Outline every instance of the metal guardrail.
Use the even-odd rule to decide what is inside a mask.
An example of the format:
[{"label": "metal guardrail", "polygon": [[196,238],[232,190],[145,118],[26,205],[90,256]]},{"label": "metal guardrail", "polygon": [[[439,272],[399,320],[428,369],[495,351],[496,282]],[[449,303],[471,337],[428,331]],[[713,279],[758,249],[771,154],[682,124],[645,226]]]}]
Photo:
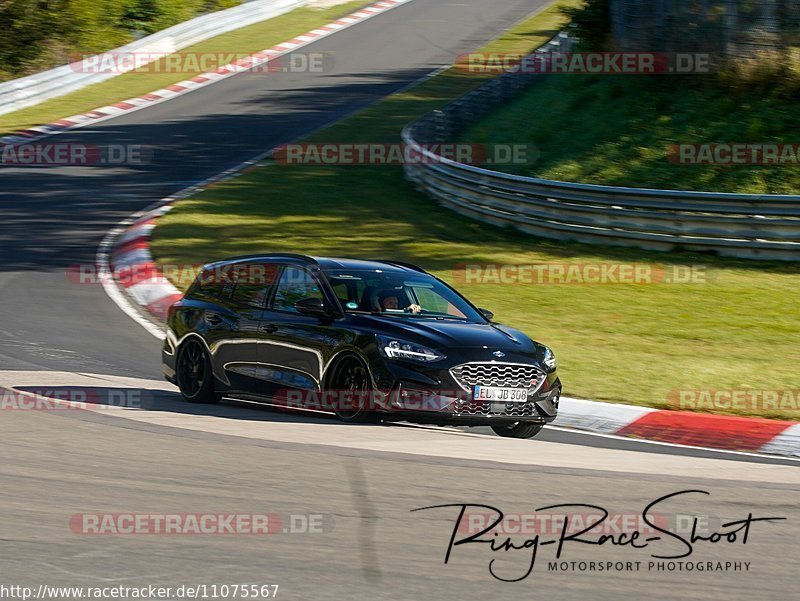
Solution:
[{"label": "metal guardrail", "polygon": [[[455,101],[407,126],[403,131],[403,140],[420,159],[404,166],[406,178],[422,191],[453,210],[486,223],[512,228],[541,237],[659,250],[689,249],[742,258],[800,261],[800,195],[763,195],[629,188],[562,182],[515,175],[459,163],[436,154],[434,144],[454,140],[459,132],[510,99],[535,81],[536,74],[507,73],[488,82]],[[560,34],[536,52],[569,51],[572,43],[566,34]]]},{"label": "metal guardrail", "polygon": [[[307,3],[307,0],[254,0],[229,9],[201,16],[174,26],[108,52],[121,54],[128,53],[153,54],[173,53],[192,45],[222,34],[281,15]],[[123,73],[118,71],[109,73],[85,73],[82,64],[78,62],[0,84],[0,115],[35,105],[45,100],[64,95],[92,84],[100,83]]]}]

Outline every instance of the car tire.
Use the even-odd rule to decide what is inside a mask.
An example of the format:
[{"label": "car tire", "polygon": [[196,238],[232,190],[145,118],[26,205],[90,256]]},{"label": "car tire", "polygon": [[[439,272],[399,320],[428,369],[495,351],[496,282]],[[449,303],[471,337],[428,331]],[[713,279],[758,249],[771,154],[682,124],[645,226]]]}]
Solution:
[{"label": "car tire", "polygon": [[184,399],[194,403],[210,404],[219,402],[221,396],[214,391],[214,379],[210,360],[203,344],[197,338],[191,338],[181,346],[177,360],[176,379],[178,387]]},{"label": "car tire", "polygon": [[491,425],[492,430],[499,436],[504,437],[523,439],[535,437],[543,428],[544,424],[533,422],[515,422],[508,424],[497,424]]},{"label": "car tire", "polygon": [[[334,367],[332,375],[329,381],[335,403],[334,412],[339,419],[346,422],[373,422],[377,420],[377,415],[368,405],[373,396],[372,381],[368,370],[361,360],[354,356],[347,356],[338,361]],[[352,408],[342,406],[346,398],[345,391],[353,393],[354,404]]]}]

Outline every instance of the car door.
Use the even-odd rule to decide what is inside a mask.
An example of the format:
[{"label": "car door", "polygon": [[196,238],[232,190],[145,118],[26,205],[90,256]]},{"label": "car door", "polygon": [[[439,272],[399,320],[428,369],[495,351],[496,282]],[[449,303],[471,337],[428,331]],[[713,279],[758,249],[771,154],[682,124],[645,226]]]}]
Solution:
[{"label": "car door", "polygon": [[331,301],[327,296],[319,279],[302,266],[285,265],[262,322],[263,339],[260,348],[260,361],[264,369],[262,373],[265,393],[277,403],[293,406],[310,406],[319,401],[319,390],[322,370],[327,352],[327,333],[330,326],[316,317],[301,315],[295,307],[297,301],[307,298],[317,298],[329,305]]},{"label": "car door", "polygon": [[227,305],[230,310],[217,317],[218,322],[215,327],[219,330],[224,330],[224,335],[217,337],[215,352],[215,366],[222,374],[231,392],[250,395],[258,395],[262,393],[262,381],[260,376],[259,349],[262,333],[261,326],[268,297],[273,292],[279,270],[278,266],[265,263],[252,262],[236,264],[231,267],[225,276],[231,280],[233,288]]}]

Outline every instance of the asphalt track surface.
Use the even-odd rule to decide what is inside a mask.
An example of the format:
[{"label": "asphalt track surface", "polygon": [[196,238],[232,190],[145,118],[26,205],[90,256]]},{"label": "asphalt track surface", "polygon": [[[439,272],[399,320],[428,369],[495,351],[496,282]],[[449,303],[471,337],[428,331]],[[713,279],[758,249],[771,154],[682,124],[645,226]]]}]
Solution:
[{"label": "asphalt track surface", "polygon": [[[369,104],[481,45],[544,3],[519,0],[415,1],[308,46],[304,51],[332,52],[336,70],[323,74],[239,75],[177,99],[58,137],[61,142],[140,144],[153,148],[153,162],[136,168],[0,168],[0,387],[80,386],[145,393],[146,408],[139,411],[3,411],[0,417],[0,446],[3,452],[0,527],[0,582],[11,584],[105,585],[279,583],[283,599],[454,599],[531,597],[617,599],[622,591],[656,599],[784,599],[792,597],[798,542],[797,462],[677,448],[550,430],[534,441],[506,441],[483,433],[407,426],[345,426],[325,417],[291,414],[234,403],[204,410],[183,403],[159,376],[158,341],[124,315],[97,286],[71,284],[64,273],[72,264],[91,263],[104,233],[122,218],[154,201]],[[442,503],[487,503],[513,512],[553,503],[584,502],[634,514],[658,496],[688,488],[701,488],[712,495],[671,504],[668,512],[706,514],[722,522],[754,515],[789,517],[785,522],[754,525],[748,544],[698,545],[692,560],[751,561],[750,572],[547,572],[553,549],[542,550],[533,575],[516,585],[495,580],[486,569],[493,555],[479,544],[457,548],[447,566],[443,559],[455,515],[451,509],[411,513],[412,508]],[[275,512],[283,515],[311,513],[327,516],[323,533],[264,536],[85,536],[70,531],[69,518],[78,512]],[[577,544],[566,552],[567,559],[649,561],[648,552]],[[502,558],[512,577],[524,572],[525,560]]]}]

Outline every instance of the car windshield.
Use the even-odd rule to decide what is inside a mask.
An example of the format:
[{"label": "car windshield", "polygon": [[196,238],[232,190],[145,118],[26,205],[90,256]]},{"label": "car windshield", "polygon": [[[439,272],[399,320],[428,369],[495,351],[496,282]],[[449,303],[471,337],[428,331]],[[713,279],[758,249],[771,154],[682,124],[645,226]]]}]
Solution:
[{"label": "car windshield", "polygon": [[365,312],[390,316],[400,316],[424,318],[450,319],[484,323],[486,319],[456,292],[438,280],[426,274],[394,271],[372,270],[326,270],[325,274],[341,304],[345,311],[352,313]]}]

